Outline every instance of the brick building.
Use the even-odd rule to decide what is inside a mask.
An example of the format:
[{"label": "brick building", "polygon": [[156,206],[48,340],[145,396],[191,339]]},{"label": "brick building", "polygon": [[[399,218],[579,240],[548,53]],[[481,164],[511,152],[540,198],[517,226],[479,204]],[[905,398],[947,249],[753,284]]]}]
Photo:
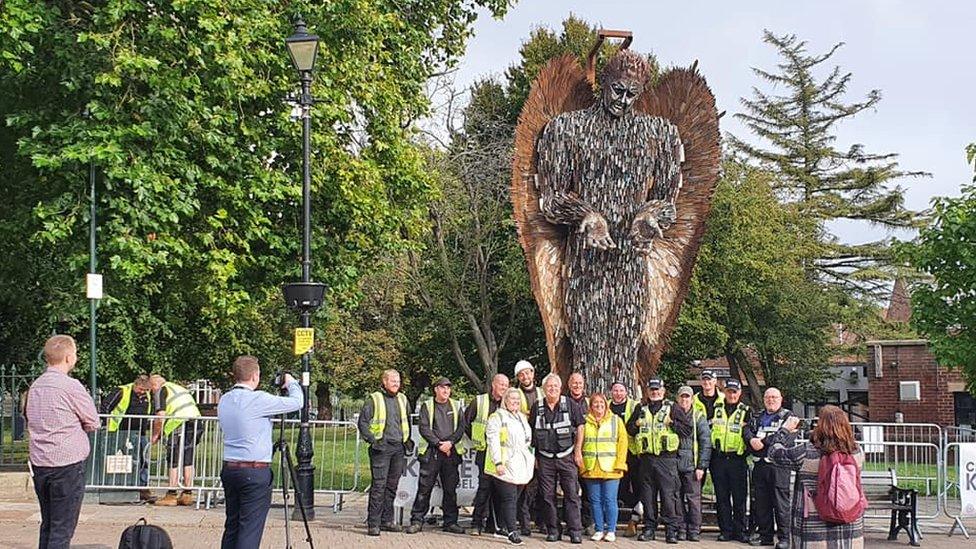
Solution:
[{"label": "brick building", "polygon": [[950,369],[939,364],[929,349],[926,340],[897,340],[893,341],[867,341],[867,349],[869,418],[873,422],[894,422],[899,411],[905,423],[936,423],[942,425],[972,425],[976,415],[976,402],[966,390],[964,379],[959,369]]}]

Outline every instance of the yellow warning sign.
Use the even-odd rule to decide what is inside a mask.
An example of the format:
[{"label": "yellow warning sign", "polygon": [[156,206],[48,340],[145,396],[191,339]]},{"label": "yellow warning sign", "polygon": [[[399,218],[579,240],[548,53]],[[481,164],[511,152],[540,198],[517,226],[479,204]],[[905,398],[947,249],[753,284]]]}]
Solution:
[{"label": "yellow warning sign", "polygon": [[312,349],[314,341],[314,328],[295,328],[294,337],[294,351],[295,355],[302,355],[308,352]]}]

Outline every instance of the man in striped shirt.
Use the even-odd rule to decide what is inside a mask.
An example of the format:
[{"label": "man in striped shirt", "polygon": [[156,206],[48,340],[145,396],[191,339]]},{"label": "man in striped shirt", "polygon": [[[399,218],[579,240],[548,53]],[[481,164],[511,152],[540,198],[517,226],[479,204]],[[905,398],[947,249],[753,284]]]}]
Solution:
[{"label": "man in striped shirt", "polygon": [[77,362],[76,345],[71,336],[57,335],[47,340],[44,347],[44,357],[48,368],[31,385],[27,396],[26,415],[30,437],[29,454],[35,490],[38,497],[42,518],[38,545],[40,549],[68,549],[77,524],[84,493],[85,479],[84,463],[90,452],[90,444],[86,432],[93,432],[100,426],[94,402],[80,382],[68,375]]}]

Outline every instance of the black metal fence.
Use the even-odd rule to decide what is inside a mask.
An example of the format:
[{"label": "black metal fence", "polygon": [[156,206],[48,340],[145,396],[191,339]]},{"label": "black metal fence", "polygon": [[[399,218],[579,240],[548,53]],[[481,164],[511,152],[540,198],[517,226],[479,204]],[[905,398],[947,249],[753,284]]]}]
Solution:
[{"label": "black metal fence", "polygon": [[0,470],[26,470],[28,448],[26,426],[23,413],[23,405],[26,393],[30,385],[40,372],[40,368],[35,366],[9,365],[0,365]]}]

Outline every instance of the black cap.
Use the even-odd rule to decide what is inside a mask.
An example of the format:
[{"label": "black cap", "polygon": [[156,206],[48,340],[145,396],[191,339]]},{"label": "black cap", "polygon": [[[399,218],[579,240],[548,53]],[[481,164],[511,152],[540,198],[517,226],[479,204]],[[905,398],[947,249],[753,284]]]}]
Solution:
[{"label": "black cap", "polygon": [[700,374],[700,379],[716,379],[716,375],[713,371],[709,369],[704,369]]},{"label": "black cap", "polygon": [[449,386],[450,387],[452,385],[450,380],[449,379],[445,377],[440,377],[433,385],[433,387],[445,386]]},{"label": "black cap", "polygon": [[740,382],[735,379],[729,379],[725,381],[725,389],[728,390],[741,391],[742,387]]},{"label": "black cap", "polygon": [[647,385],[648,389],[660,389],[664,386],[661,380],[657,378],[648,381]]}]

